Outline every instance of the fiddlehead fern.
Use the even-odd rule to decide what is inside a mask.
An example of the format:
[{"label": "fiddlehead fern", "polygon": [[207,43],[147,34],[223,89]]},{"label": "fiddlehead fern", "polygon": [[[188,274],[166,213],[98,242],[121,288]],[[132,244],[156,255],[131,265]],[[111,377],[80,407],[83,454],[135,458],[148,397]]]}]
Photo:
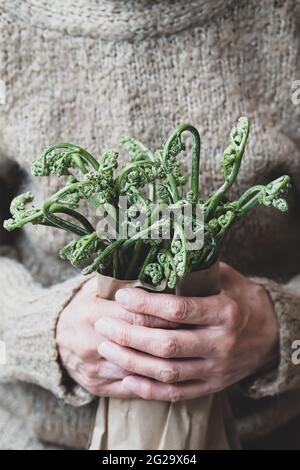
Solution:
[{"label": "fiddlehead fern", "polygon": [[51,175],[62,176],[66,176],[70,174],[70,168],[79,168],[84,175],[88,171],[85,165],[90,165],[94,170],[98,170],[99,164],[95,158],[85,150],[77,145],[65,143],[59,143],[46,148],[38,158],[32,163],[32,174],[35,176],[47,176]]},{"label": "fiddlehead fern", "polygon": [[123,135],[120,140],[120,142],[123,146],[128,152],[131,160],[133,162],[137,162],[148,159],[152,161],[156,160],[155,159],[154,153],[138,140],[126,135]]},{"label": "fiddlehead fern", "polygon": [[59,254],[61,258],[69,261],[73,266],[77,266],[91,258],[95,252],[99,251],[101,244],[101,240],[97,236],[96,232],[74,239],[70,242],[64,247],[60,250]]},{"label": "fiddlehead fern", "polygon": [[286,175],[280,177],[266,185],[258,185],[251,188],[246,191],[240,198],[237,202],[237,205],[239,209],[239,215],[244,215],[257,204],[260,204],[268,207],[272,206],[285,213],[288,209],[288,204],[286,199],[288,195],[288,192],[291,186],[290,177]]},{"label": "fiddlehead fern", "polygon": [[4,222],[4,228],[9,231],[12,231],[19,228],[23,227],[26,223],[41,224],[45,221],[43,213],[41,210],[34,207],[27,207],[34,199],[33,192],[27,192],[14,198],[10,205],[10,210],[12,217]]},{"label": "fiddlehead fern", "polygon": [[161,267],[162,267],[164,275],[167,280],[167,285],[170,289],[174,289],[176,286],[177,280],[178,278],[177,273],[177,269],[172,255],[169,250],[165,249],[162,249],[158,254],[158,262]]},{"label": "fiddlehead fern", "polygon": [[205,211],[205,220],[209,220],[213,215],[215,210],[220,203],[226,193],[233,184],[237,176],[249,134],[249,121],[247,117],[240,117],[237,124],[230,133],[230,144],[224,151],[222,159],[221,166],[224,178],[224,184],[217,190],[215,194],[211,196]]},{"label": "fiddlehead fern", "polygon": [[179,200],[178,186],[185,184],[185,177],[181,174],[177,157],[181,151],[187,148],[182,140],[181,135],[186,131],[191,132],[193,140],[192,145],[192,161],[190,185],[191,187],[191,200],[198,201],[199,183],[199,174],[200,152],[201,142],[199,134],[196,128],[188,124],[182,124],[170,135],[162,149],[162,171],[166,174],[172,196],[172,202],[175,203]]},{"label": "fiddlehead fern", "polygon": [[[70,184],[49,198],[44,202],[42,210],[46,221],[59,228],[81,235],[87,234],[86,232],[82,233],[80,229],[78,233],[78,227],[71,222],[68,221],[56,216],[52,208],[58,205],[63,208],[65,206],[69,212],[72,209],[77,208],[80,200],[90,198],[95,191],[99,188],[98,183],[99,174],[97,179],[87,179],[87,180]],[[88,227],[90,225],[83,216],[80,216],[84,226]],[[77,220],[78,218],[74,212],[73,213],[73,214]],[[62,209],[61,212],[65,212]],[[70,212],[68,215],[72,215]]]}]

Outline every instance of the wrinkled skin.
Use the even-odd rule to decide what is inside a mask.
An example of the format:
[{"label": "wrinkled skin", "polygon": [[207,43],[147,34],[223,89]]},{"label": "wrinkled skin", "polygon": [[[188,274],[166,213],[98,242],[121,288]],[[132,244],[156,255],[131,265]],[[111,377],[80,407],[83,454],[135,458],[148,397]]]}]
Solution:
[{"label": "wrinkled skin", "polygon": [[122,379],[130,373],[121,367],[99,355],[98,348],[106,338],[95,330],[95,323],[102,318],[120,320],[127,324],[142,325],[151,328],[175,328],[176,324],[147,315],[142,315],[128,311],[114,301],[101,299],[97,294],[97,282],[95,276],[84,284],[61,314],[57,325],[56,338],[61,360],[68,374],[79,384],[94,395],[100,396],[129,397],[134,395],[122,384]]},{"label": "wrinkled skin", "polygon": [[191,399],[219,391],[244,378],[276,363],[278,354],[278,327],[272,304],[265,289],[243,276],[226,264],[221,263],[221,291],[219,295],[201,298],[190,298],[146,292],[140,289],[125,289],[117,293],[116,302],[103,300],[95,295],[95,280],[90,280],[76,296],[63,312],[58,323],[57,340],[62,361],[73,379],[95,395],[122,397],[138,396],[147,399],[174,401]]}]

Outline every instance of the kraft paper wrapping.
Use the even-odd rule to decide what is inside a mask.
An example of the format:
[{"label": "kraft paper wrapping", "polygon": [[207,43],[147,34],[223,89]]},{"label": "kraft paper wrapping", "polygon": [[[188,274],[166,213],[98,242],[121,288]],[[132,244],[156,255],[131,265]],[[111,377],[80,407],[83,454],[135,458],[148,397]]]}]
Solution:
[{"label": "kraft paper wrapping", "polygon": [[[219,393],[192,400],[174,403],[143,400],[139,398],[126,399],[106,398],[100,398],[95,419],[94,427],[90,443],[90,450],[168,450],[225,449],[238,447],[225,395]],[[216,294],[220,291],[219,276],[219,267],[217,263],[209,269],[187,274],[178,284],[176,288],[176,295],[195,296],[206,296]],[[156,288],[146,283],[139,281],[125,281],[111,278],[98,274],[98,292],[101,297],[113,300],[117,290],[123,287],[139,287],[158,292],[172,292],[166,288],[165,282]]]}]

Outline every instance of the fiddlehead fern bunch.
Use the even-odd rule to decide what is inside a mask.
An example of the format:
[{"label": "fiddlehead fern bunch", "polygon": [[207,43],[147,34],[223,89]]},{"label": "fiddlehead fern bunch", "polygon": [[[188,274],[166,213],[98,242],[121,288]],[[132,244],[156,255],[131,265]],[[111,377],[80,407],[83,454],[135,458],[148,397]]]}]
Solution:
[{"label": "fiddlehead fern bunch", "polygon": [[[173,131],[160,150],[151,150],[138,140],[127,136],[121,138],[121,144],[129,152],[130,162],[123,166],[115,178],[114,173],[118,166],[118,153],[113,149],[105,150],[97,161],[89,152],[76,145],[67,143],[51,145],[33,162],[32,169],[33,176],[66,176],[61,189],[46,199],[40,209],[33,206],[33,194],[29,192],[17,196],[11,203],[11,218],[4,222],[4,227],[10,231],[22,227],[28,223],[46,225],[73,233],[76,237],[60,250],[60,256],[75,266],[84,266],[83,274],[99,272],[122,279],[146,279],[161,289],[165,284],[171,289],[175,289],[177,282],[190,271],[209,268],[218,258],[223,239],[233,223],[243,217],[254,207],[259,204],[285,212],[288,208],[287,199],[291,179],[285,175],[265,185],[257,185],[250,188],[234,201],[227,200],[227,192],[237,178],[249,133],[249,119],[242,116],[230,133],[230,142],[222,155],[221,168],[224,180],[222,186],[207,197],[199,197],[200,136],[196,128],[188,124],[182,124]],[[128,228],[129,237],[110,240],[104,232],[97,231],[79,209],[81,201],[86,201],[95,209],[102,205],[104,210],[110,204],[114,209],[113,218],[118,229]],[[190,187],[186,190],[186,177],[181,168],[180,154],[187,149],[182,137],[185,132],[190,133],[192,137]],[[185,232],[187,224],[193,228],[193,234],[201,234],[204,238],[204,246],[194,250]],[[119,196],[127,196],[126,220],[120,222]],[[204,224],[201,217],[197,220],[196,203],[204,206]],[[167,217],[162,210],[165,204],[174,215]],[[189,205],[193,206],[190,214],[182,210]],[[157,206],[153,208],[151,202],[156,202]],[[163,217],[155,218],[160,212]]]}]

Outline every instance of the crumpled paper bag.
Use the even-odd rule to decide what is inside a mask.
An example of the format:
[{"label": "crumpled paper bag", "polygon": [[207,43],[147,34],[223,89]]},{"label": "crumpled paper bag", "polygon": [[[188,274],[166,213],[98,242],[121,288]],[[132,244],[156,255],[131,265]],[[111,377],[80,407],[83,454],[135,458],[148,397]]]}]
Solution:
[{"label": "crumpled paper bag", "polygon": [[[121,399],[104,397],[99,399],[95,421],[90,443],[90,450],[167,450],[226,449],[239,447],[232,419],[224,392],[194,399],[175,403],[143,400],[139,398]],[[176,285],[176,294],[187,296],[206,296],[216,294],[220,291],[219,266],[217,262],[209,269],[188,274]],[[173,292],[166,288],[166,281],[155,288],[147,283],[138,280],[132,281],[119,280],[98,274],[98,293],[103,298],[113,300],[118,289],[126,287],[139,287],[158,292]]]}]

